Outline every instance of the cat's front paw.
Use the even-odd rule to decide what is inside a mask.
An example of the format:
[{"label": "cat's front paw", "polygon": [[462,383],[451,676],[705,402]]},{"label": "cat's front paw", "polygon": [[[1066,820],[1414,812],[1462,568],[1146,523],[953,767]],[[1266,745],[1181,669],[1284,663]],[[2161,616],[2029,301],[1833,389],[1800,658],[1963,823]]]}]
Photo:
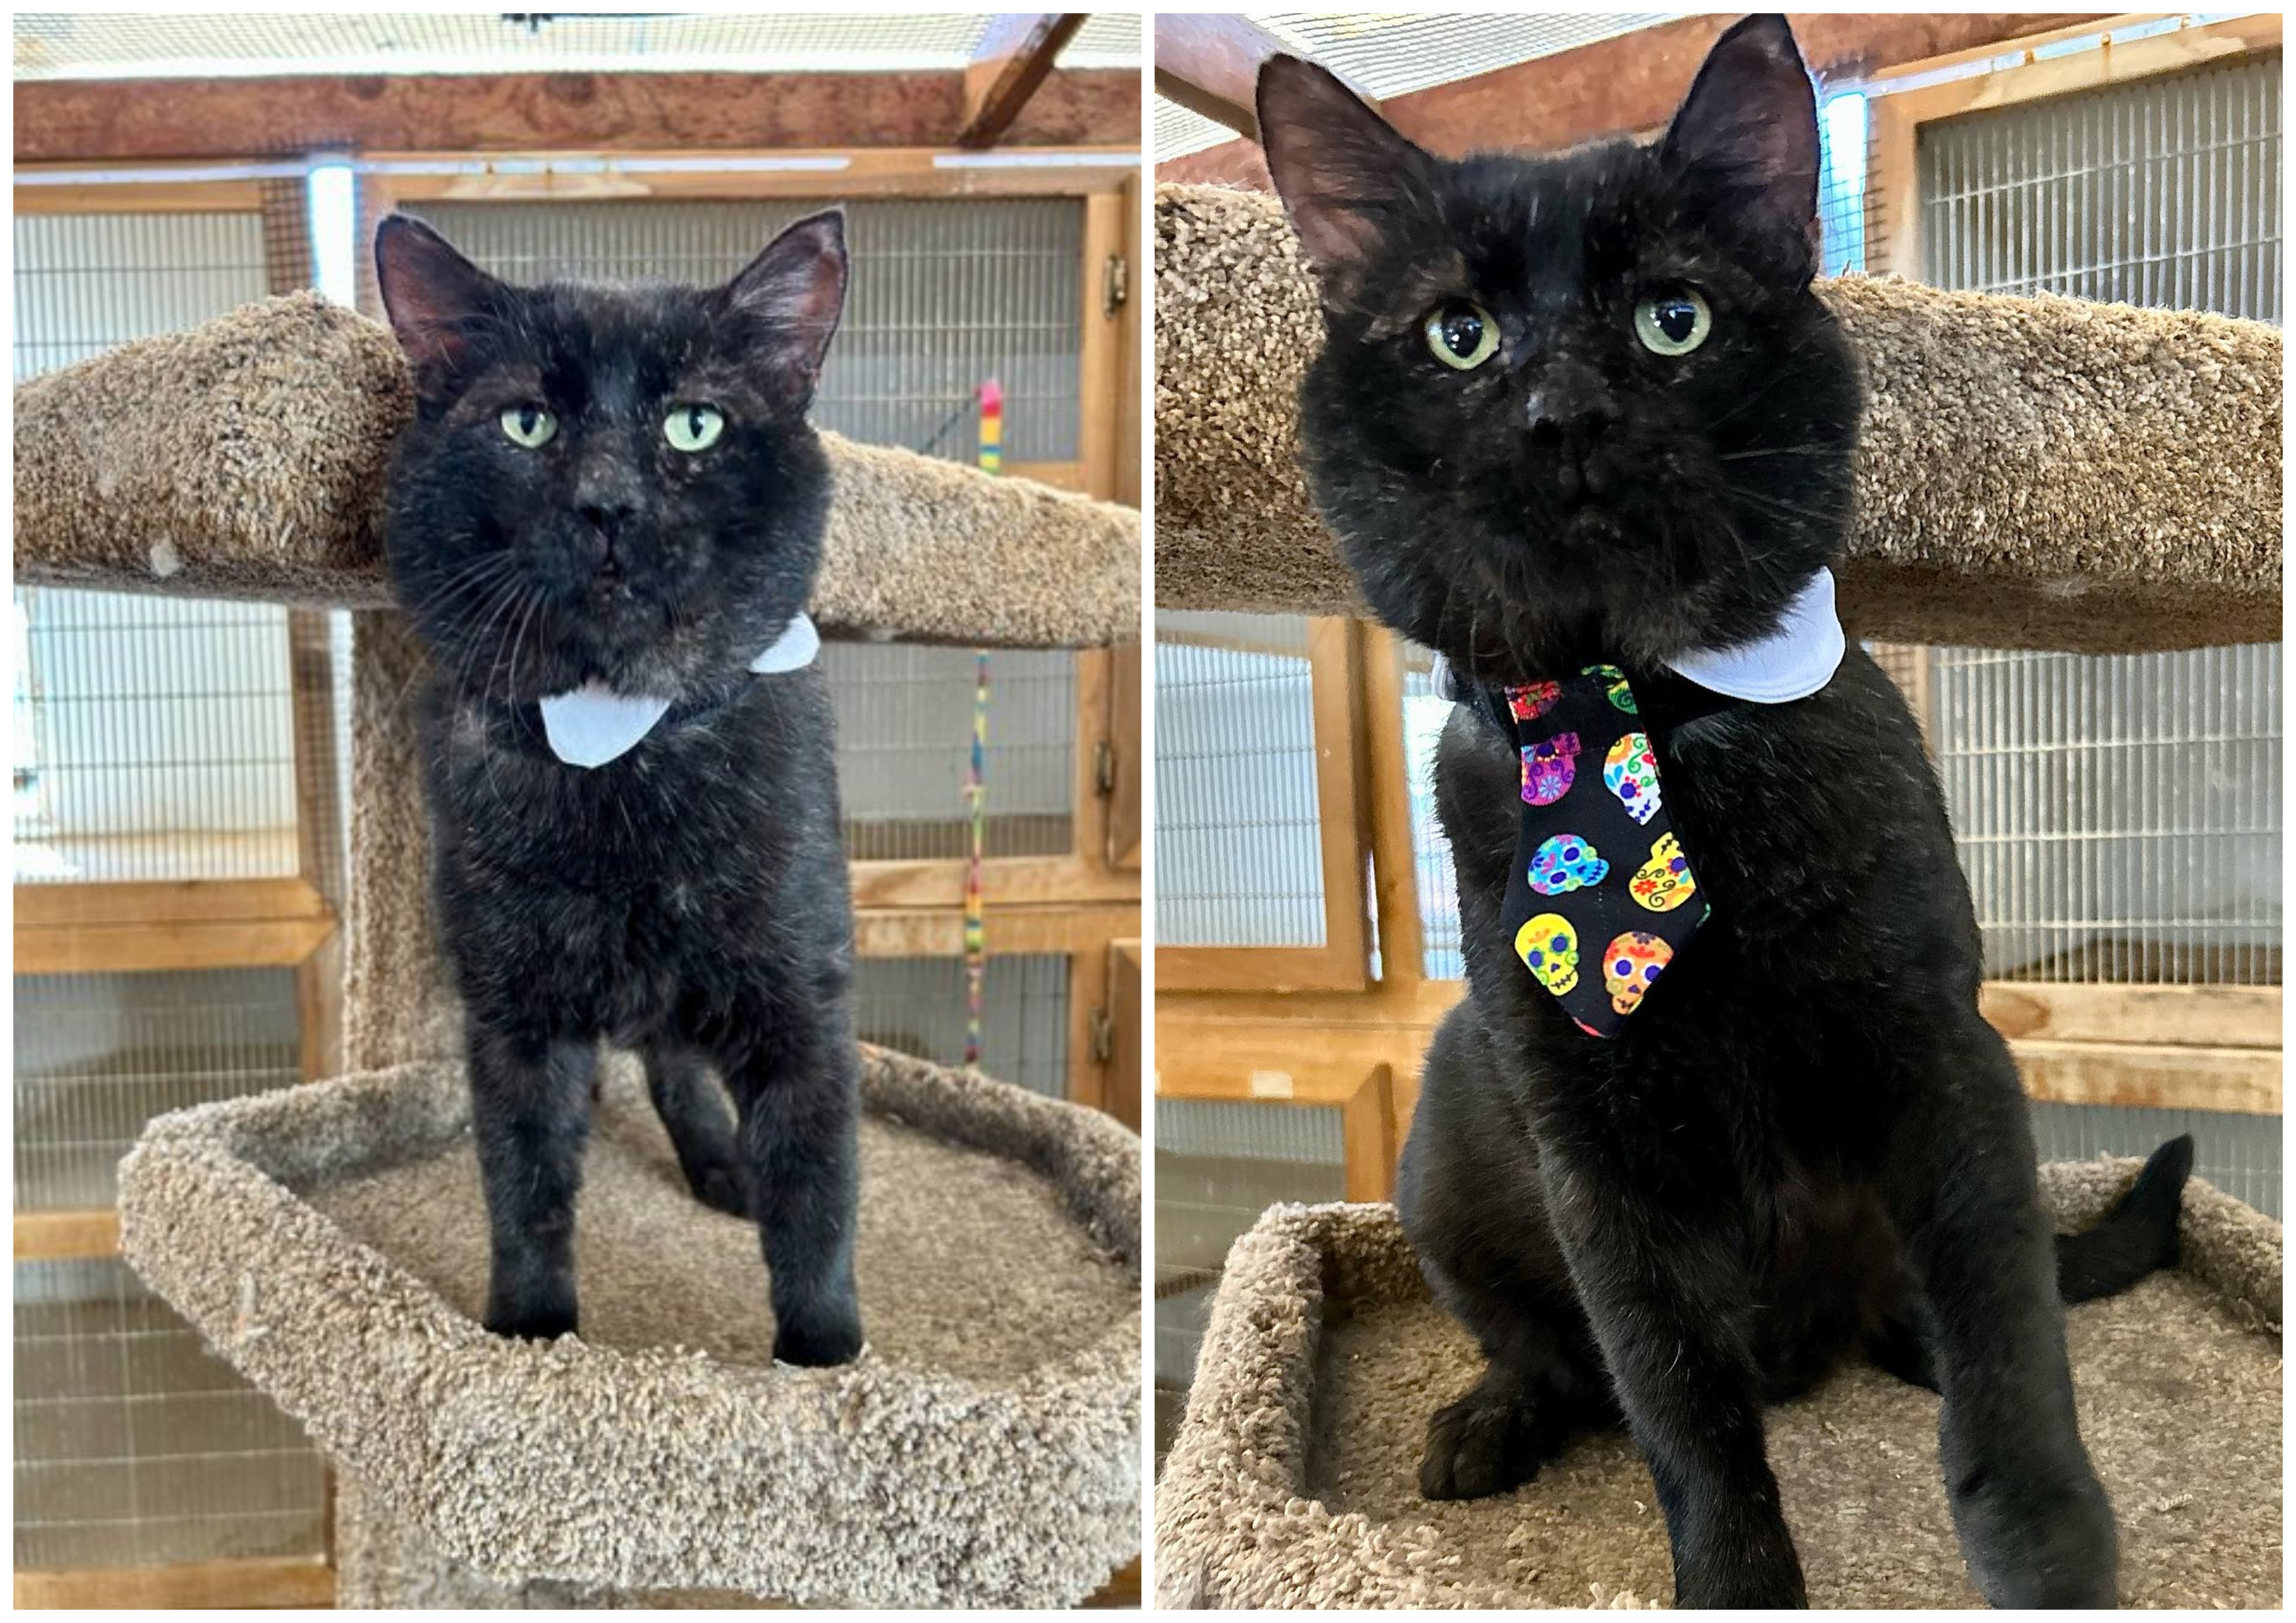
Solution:
[{"label": "cat's front paw", "polygon": [[784,1321],[777,1325],[773,1357],[777,1363],[804,1367],[827,1367],[852,1363],[860,1354],[865,1344],[857,1310]]},{"label": "cat's front paw", "polygon": [[486,1330],[501,1336],[538,1341],[550,1340],[578,1332],[578,1313],[571,1306],[562,1307],[528,1307],[490,1308],[483,1322]]},{"label": "cat's front paw", "polygon": [[1421,1494],[1429,1500],[1466,1499],[1498,1495],[1535,1479],[1544,1462],[1540,1430],[1529,1400],[1494,1389],[1486,1382],[1431,1418],[1420,1471]]},{"label": "cat's front paw", "polygon": [[2037,1480],[2023,1472],[1975,1471],[1952,1487],[1951,1496],[1963,1549],[1977,1586],[1996,1609],[2108,1609],[2117,1606],[2117,1531],[2109,1502],[2094,1475],[2085,1469],[2068,1471],[2057,1481]]},{"label": "cat's front paw", "polygon": [[716,1210],[739,1217],[750,1217],[746,1182],[740,1169],[730,1161],[687,1170],[688,1185],[700,1202]]}]

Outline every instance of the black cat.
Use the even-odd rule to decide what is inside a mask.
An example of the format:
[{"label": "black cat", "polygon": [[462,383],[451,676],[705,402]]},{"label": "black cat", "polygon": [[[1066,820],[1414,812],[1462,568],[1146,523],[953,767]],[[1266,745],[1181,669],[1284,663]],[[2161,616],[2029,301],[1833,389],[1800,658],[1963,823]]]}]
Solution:
[{"label": "black cat", "polygon": [[[434,675],[420,716],[439,921],[467,1022],[473,1119],[493,1238],[488,1328],[542,1339],[575,1331],[574,1213],[600,1042],[636,1049],[689,1184],[703,1201],[758,1221],[770,1272],[775,1358],[806,1365],[850,1361],[863,1346],[853,1273],[859,1062],[849,1008],[853,925],[833,765],[833,718],[818,661],[760,676],[750,668],[762,651],[803,636],[830,497],[831,471],[806,415],[842,305],[847,267],[840,215],[829,212],[794,224],[725,287],[509,286],[477,269],[420,222],[386,219],[376,240],[381,291],[417,384],[418,413],[396,448],[386,545],[393,588],[430,653]],[[562,758],[541,705],[586,690],[667,706],[635,744],[592,768]]]},{"label": "black cat", "polygon": [[[1810,1386],[1839,1354],[1859,1351],[1943,1395],[1940,1454],[1957,1531],[1976,1584],[1997,1605],[2113,1603],[2114,1521],[2077,1432],[2060,1298],[2105,1294],[2170,1261],[2190,1141],[2169,1146],[2112,1219],[2054,1253],[2017,1070],[1977,1007],[1981,947],[1939,788],[1898,692],[1854,644],[1823,689],[1790,703],[1737,702],[1693,685],[1671,665],[1767,640],[1844,540],[1862,393],[1851,352],[1812,288],[1818,141],[1811,83],[1783,18],[1751,18],[1721,37],[1662,140],[1609,142],[1557,155],[1437,159],[1410,144],[1321,69],[1280,57],[1261,71],[1257,109],[1271,174],[1317,280],[1328,335],[1301,388],[1301,433],[1311,489],[1370,605],[1387,624],[1444,654],[1468,691],[1441,737],[1435,791],[1456,863],[1468,991],[1431,1045],[1399,1183],[1403,1221],[1437,1297],[1478,1336],[1489,1363],[1478,1385],[1431,1422],[1421,1483],[1431,1498],[1496,1494],[1532,1477],[1578,1429],[1625,1420],[1649,1462],[1670,1536],[1681,1606],[1801,1605],[1805,1585],[1764,1450],[1761,1404]],[[1602,664],[1620,667],[1652,746],[1666,806],[1710,914],[1609,1039],[1583,1032],[1531,971],[1502,914],[1530,782],[1503,693]]]}]

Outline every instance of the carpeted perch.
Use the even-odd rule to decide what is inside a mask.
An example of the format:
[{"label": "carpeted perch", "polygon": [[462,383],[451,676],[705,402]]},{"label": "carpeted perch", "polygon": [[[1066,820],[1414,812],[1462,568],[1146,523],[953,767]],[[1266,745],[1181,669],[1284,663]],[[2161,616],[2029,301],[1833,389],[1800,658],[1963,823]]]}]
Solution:
[{"label": "carpeted perch", "polygon": [[[878,1050],[866,1053],[858,1272],[870,1354],[842,1371],[774,1367],[767,1278],[754,1229],[692,1199],[631,1066],[612,1061],[588,1153],[578,1248],[584,1333],[548,1347],[510,1342],[480,1329],[488,1249],[455,1021],[430,924],[427,834],[406,702],[422,659],[400,615],[356,617],[344,1048],[354,1076],[160,1118],[121,1168],[122,1254],[232,1364],[304,1423],[341,1469],[334,1531],[341,1606],[754,1606],[758,1599],[872,1606],[1074,1604],[1139,1551],[1139,1139],[1100,1113]],[[403,364],[384,330],[307,295],[262,302],[182,334],[130,345],[18,388],[15,558],[19,582],[385,609],[376,520],[390,442],[410,406]],[[923,457],[828,438],[838,487],[814,612],[825,635],[971,645],[1089,646],[1138,635],[1140,550],[1136,512]]]},{"label": "carpeted perch", "polygon": [[[15,395],[15,558],[18,582],[354,608],[390,606],[381,553],[380,505],[391,443],[413,406],[403,358],[387,329],[306,292],[258,302],[182,333],[141,340],[19,386]],[[1094,647],[1139,635],[1139,515],[1136,511],[914,454],[826,436],[836,492],[812,614],[825,635],[977,645]]]},{"label": "carpeted perch", "polygon": [[1140,1207],[1137,1140],[1110,1118],[882,1051],[869,1052],[865,1078],[864,1201],[857,1266],[871,1351],[846,1370],[776,1368],[755,1225],[705,1209],[691,1198],[634,1065],[613,1064],[586,1162],[579,1247],[584,1333],[554,1345],[511,1341],[481,1330],[488,1250],[460,1066],[421,1063],[203,1107],[160,1119],[121,1167],[122,1254],[219,1352],[296,1418],[367,1494],[418,1520],[442,1552],[493,1578],[623,1588],[740,1591],[813,1604],[1070,1605],[1097,1589],[1138,1547]]},{"label": "carpeted perch", "polygon": [[[1636,1607],[1672,1595],[1671,1562],[1648,1470],[1623,1432],[1584,1438],[1532,1483],[1494,1499],[1431,1504],[1417,1495],[1417,1462],[1427,1417],[1472,1384],[1481,1363],[1469,1337],[1429,1298],[1390,1206],[1273,1208],[1231,1252],[1200,1353],[1185,1416],[1156,1489],[1157,1586],[1163,1604],[1193,1607]],[[2277,1607],[2281,1592],[2281,1235],[2278,1225],[2196,1180],[2185,1195],[2182,1267],[2067,1316],[2083,1437],[2112,1501],[2121,1532],[2120,1602],[2149,1607]],[[1966,1608],[1983,1604],[1966,1578],[1938,1474],[1937,1398],[1864,1366],[1839,1371],[1808,1398],[1769,1412],[1767,1445],[1815,1607]],[[2067,1228],[2093,1222],[2136,1176],[2135,1160],[2046,1166],[2044,1194]]]},{"label": "carpeted perch", "polygon": [[[1871,400],[1857,472],[1858,523],[1838,575],[1845,619],[1859,635],[1906,642],[2118,652],[2279,639],[2282,507],[2281,333],[2264,323],[2074,300],[1945,291],[1902,281],[1845,277],[1819,284],[1864,359]],[[1322,321],[1277,201],[1264,193],[1164,184],[1156,192],[1156,601],[1161,607],[1332,614],[1360,611],[1299,473],[1295,432],[1297,381],[1322,336]]]}]

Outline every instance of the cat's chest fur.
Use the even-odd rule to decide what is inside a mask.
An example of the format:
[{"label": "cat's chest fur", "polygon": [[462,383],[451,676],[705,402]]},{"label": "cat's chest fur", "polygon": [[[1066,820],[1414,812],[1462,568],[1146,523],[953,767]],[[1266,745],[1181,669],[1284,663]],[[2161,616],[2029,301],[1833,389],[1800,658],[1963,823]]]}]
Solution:
[{"label": "cat's chest fur", "polygon": [[849,919],[825,684],[817,669],[758,678],[726,711],[686,727],[666,726],[606,766],[584,770],[555,760],[502,717],[483,723],[469,709],[427,715],[424,728],[430,794],[439,843],[434,873],[442,934],[465,998],[518,1007],[560,1036],[635,1041],[685,1010],[732,1006],[757,989],[849,958]]},{"label": "cat's chest fur", "polygon": [[[1647,1109],[1677,1122],[1686,1109],[1736,1133],[1768,1121],[1837,1124],[1844,1100],[1871,1099],[1888,1086],[1886,1059],[1867,1045],[1896,1012],[1915,1019],[1937,998],[1974,997],[1978,939],[1964,891],[1935,881],[1955,861],[1939,793],[1903,701],[1868,658],[1854,651],[1825,693],[1788,706],[1737,708],[1659,735],[1660,785],[1710,914],[1615,1040],[1580,1035],[1514,955],[1500,917],[1519,833],[1521,761],[1513,740],[1462,707],[1446,730],[1437,765],[1437,803],[1456,863],[1464,953],[1472,994],[1513,1070],[1538,1093],[1598,1086],[1612,1107]],[[1582,973],[1593,972],[1599,945],[1582,944]]]}]

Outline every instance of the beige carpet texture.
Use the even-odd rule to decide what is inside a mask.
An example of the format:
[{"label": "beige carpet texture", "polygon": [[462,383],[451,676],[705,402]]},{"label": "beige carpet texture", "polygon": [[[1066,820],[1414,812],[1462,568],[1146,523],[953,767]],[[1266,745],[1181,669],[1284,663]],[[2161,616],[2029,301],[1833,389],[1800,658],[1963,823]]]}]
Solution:
[{"label": "beige carpet texture", "polygon": [[[1652,1607],[1672,1597],[1671,1562],[1648,1471],[1623,1431],[1586,1437],[1532,1483],[1487,1501],[1429,1503],[1417,1495],[1417,1464],[1426,1419],[1472,1385],[1481,1363],[1470,1338],[1429,1299],[1390,1206],[1274,1207],[1231,1252],[1203,1344],[1185,1420],[1155,1491],[1158,1590],[1167,1605],[1235,1607]],[[2281,1592],[2281,1240],[2279,1225],[2202,1183],[2188,1185],[2182,1226],[2185,1265],[2114,1299],[2070,1309],[2069,1332],[2083,1436],[2113,1503],[2121,1532],[2120,1601],[2134,1607],[2278,1607]],[[1808,1398],[1770,1411],[1767,1445],[1815,1607],[1966,1608],[1982,1605],[1963,1567],[1938,1473],[1936,1397],[1863,1366],[1839,1371]],[[2044,1193],[2067,1228],[2092,1222],[2136,1176],[2135,1160],[2045,1167]]]},{"label": "beige carpet texture", "polygon": [[[381,326],[305,292],[258,302],[178,334],[141,340],[18,386],[15,394],[15,563],[18,582],[359,608],[387,606],[379,509],[391,444],[413,402],[396,340]],[[868,447],[826,434],[836,491],[813,611],[825,635],[988,646],[1097,646],[1139,635],[1141,520],[1134,510],[897,449]]]},{"label": "beige carpet texture", "polygon": [[162,1116],[121,1166],[122,1250],[129,1264],[337,1461],[367,1506],[354,1537],[418,1535],[479,1578],[580,1591],[723,1591],[819,1604],[1062,1606],[1086,1598],[1139,1549],[1140,1161],[1137,1139],[1105,1116],[873,1049],[866,1053],[862,1217],[857,1264],[870,1348],[856,1366],[817,1372],[775,1366],[767,1276],[752,1225],[703,1209],[687,1192],[633,1063],[611,1063],[586,1164],[578,1245],[584,1333],[546,1346],[497,1339],[480,1327],[488,1267],[487,1229],[459,1066],[424,1062]]},{"label": "beige carpet texture", "polygon": [[[1862,357],[1871,400],[1857,473],[1857,521],[1839,575],[1843,617],[1860,635],[1905,642],[2115,652],[2276,640],[2280,636],[2282,382],[2280,332],[2263,323],[2073,300],[1945,291],[1894,279],[1845,277],[1819,284]],[[1298,381],[1323,336],[1322,320],[1276,199],[1257,192],[1168,184],[1156,191],[1156,602],[1160,607],[1328,614],[1361,611],[1300,475],[1295,429]]]}]

